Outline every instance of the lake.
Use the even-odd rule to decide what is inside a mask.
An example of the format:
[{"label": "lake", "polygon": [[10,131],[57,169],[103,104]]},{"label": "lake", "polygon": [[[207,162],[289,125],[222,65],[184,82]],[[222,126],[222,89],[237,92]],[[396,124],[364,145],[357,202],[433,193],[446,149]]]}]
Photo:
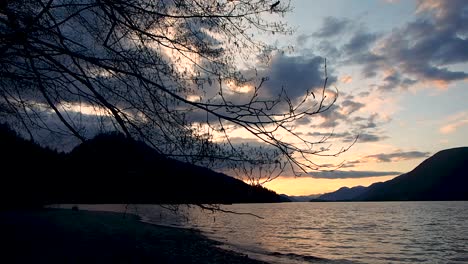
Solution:
[{"label": "lake", "polygon": [[[127,208],[129,212],[139,214],[146,222],[173,226],[199,229],[207,236],[223,243],[223,247],[247,254],[251,257],[274,263],[468,263],[468,202],[336,202],[321,203],[240,204],[222,206],[223,209],[242,213],[250,213],[261,217],[204,211],[197,208],[181,207],[176,215],[155,205],[132,205]],[[123,211],[124,205],[88,206],[81,205],[80,208],[89,208],[116,211]]]}]

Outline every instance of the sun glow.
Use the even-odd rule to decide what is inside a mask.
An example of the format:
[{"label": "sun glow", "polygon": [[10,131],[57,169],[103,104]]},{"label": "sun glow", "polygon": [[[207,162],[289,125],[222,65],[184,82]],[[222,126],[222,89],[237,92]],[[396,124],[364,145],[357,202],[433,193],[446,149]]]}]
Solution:
[{"label": "sun glow", "polygon": [[334,191],[344,186],[350,187],[359,186],[368,186],[377,182],[383,182],[394,178],[396,176],[384,176],[380,177],[359,178],[339,179],[316,179],[308,177],[280,177],[272,181],[265,184],[264,186],[280,194],[295,195],[302,195],[321,194]]}]

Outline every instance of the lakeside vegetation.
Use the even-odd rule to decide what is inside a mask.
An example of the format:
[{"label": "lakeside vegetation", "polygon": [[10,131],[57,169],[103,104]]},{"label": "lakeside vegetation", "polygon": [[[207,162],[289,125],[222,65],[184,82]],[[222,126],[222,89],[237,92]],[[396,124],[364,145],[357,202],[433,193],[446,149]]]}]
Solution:
[{"label": "lakeside vegetation", "polygon": [[0,127],[0,138],[3,166],[2,207],[28,206],[63,203],[183,203],[200,204],[266,202],[280,202],[286,200],[274,192],[261,186],[253,186],[236,179],[209,169],[163,157],[142,142],[127,139],[119,134],[102,134],[79,145],[69,153],[59,153],[19,137],[4,125]]}]

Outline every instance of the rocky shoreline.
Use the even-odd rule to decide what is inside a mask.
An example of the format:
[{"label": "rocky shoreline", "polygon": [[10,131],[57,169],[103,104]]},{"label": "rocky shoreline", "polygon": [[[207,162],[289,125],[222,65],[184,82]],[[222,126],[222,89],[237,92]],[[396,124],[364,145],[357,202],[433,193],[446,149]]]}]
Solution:
[{"label": "rocky shoreline", "polygon": [[195,230],[175,228],[144,223],[140,221],[138,216],[118,213],[60,209],[40,209],[36,210],[28,210],[6,211],[0,212],[0,243],[4,253],[2,257],[8,263],[168,263],[249,263],[253,264],[264,263],[250,258],[242,254],[217,247],[220,243],[207,238]]}]

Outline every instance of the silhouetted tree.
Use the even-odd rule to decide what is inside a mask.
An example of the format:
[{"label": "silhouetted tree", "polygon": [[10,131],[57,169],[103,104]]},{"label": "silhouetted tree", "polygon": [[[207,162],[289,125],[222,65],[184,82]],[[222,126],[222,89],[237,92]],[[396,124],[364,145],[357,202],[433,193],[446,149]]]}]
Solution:
[{"label": "silhouetted tree", "polygon": [[45,204],[68,203],[125,203],[140,204],[144,203],[159,204],[198,204],[204,208],[220,208],[215,204],[226,203],[276,202],[285,201],[279,195],[261,186],[251,186],[240,180],[206,168],[164,157],[144,143],[127,138],[121,134],[114,133],[102,134],[81,144],[69,153],[59,153],[43,147],[21,137],[4,125],[0,123],[0,159],[1,163],[0,210],[7,208],[41,206]]},{"label": "silhouetted tree", "polygon": [[[87,140],[90,123],[104,131],[117,130],[129,137],[141,140],[149,144],[160,154],[205,166],[218,166],[251,176],[251,182],[258,183],[270,180],[286,169],[295,173],[319,168],[312,160],[315,155],[337,155],[345,149],[329,154],[319,146],[327,140],[311,141],[293,131],[294,121],[326,111],[334,102],[337,97],[326,98],[326,78],[322,91],[308,91],[300,101],[291,100],[284,91],[274,98],[265,96],[261,89],[267,76],[251,76],[242,72],[253,71],[251,62],[257,59],[267,63],[274,48],[258,40],[255,35],[263,33],[288,34],[292,31],[277,18],[290,10],[288,1],[254,0],[228,0],[224,1],[144,0],[5,0],[0,5],[0,121],[18,124],[34,138],[34,129],[45,129],[65,135],[71,135],[82,141]],[[232,129],[242,129],[255,137],[265,147],[255,147],[231,143]],[[62,126],[51,125],[51,116],[60,122]]]}]

